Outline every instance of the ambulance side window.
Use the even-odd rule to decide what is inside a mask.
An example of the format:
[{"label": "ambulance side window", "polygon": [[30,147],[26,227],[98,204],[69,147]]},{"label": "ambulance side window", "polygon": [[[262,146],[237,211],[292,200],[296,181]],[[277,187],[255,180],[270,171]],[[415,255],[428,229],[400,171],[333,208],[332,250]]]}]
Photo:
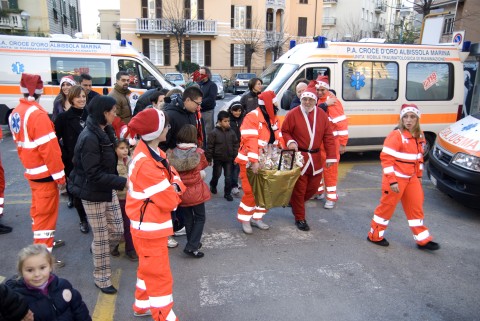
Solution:
[{"label": "ambulance side window", "polygon": [[120,59],[119,61],[118,59],[118,70],[121,71],[125,71],[128,73],[129,79],[129,87],[132,88],[141,88],[141,87],[138,70],[138,64],[136,61],[124,59]]},{"label": "ambulance side window", "polygon": [[452,63],[407,63],[407,76],[406,99],[415,101],[430,100],[450,100],[453,98],[454,84],[454,69]]},{"label": "ambulance side window", "polygon": [[51,57],[52,85],[59,85],[61,78],[67,75],[72,75],[78,83],[80,79],[80,74],[85,73],[89,74],[92,78],[92,86],[111,86],[111,64],[109,59],[83,58],[75,58]]},{"label": "ambulance side window", "polygon": [[342,98],[346,101],[364,100],[385,101],[393,101],[398,99],[398,64],[393,62],[371,61],[344,61],[342,66],[343,82]]}]

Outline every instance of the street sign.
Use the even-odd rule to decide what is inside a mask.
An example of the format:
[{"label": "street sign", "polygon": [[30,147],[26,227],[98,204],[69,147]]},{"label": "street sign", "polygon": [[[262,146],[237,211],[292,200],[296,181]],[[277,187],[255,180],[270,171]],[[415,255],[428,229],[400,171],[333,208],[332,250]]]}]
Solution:
[{"label": "street sign", "polygon": [[456,44],[459,47],[457,48],[462,48],[464,40],[465,31],[454,31],[452,37],[452,42]]}]

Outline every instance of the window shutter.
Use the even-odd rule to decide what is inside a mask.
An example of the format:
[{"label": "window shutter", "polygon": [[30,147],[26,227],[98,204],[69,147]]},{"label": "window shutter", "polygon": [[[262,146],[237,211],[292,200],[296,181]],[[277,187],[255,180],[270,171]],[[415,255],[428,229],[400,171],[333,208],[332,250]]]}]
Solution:
[{"label": "window shutter", "polygon": [[206,40],[205,42],[204,40],[204,50],[205,54],[204,61],[206,66],[211,66],[211,42],[210,40]]},{"label": "window shutter", "polygon": [[149,39],[142,38],[142,51],[143,55],[149,58],[150,58],[150,43]]},{"label": "window shutter", "polygon": [[234,29],[235,15],[235,6],[233,5],[231,5],[231,29]]},{"label": "window shutter", "polygon": [[230,66],[233,67],[234,65],[234,44],[230,44]]},{"label": "window shutter", "polygon": [[161,17],[162,19],[162,0],[156,0],[156,18],[160,19]]},{"label": "window shutter", "polygon": [[252,29],[252,6],[247,6],[246,9],[246,29]]},{"label": "window shutter", "polygon": [[148,18],[148,0],[142,0],[142,18]]},{"label": "window shutter", "polygon": [[170,66],[170,39],[165,39],[163,40],[164,56],[164,65],[166,66]]},{"label": "window shutter", "polygon": [[191,40],[184,40],[184,60],[187,61],[191,61]]},{"label": "window shutter", "polygon": [[307,18],[305,17],[299,17],[298,20],[298,36],[306,37],[307,23]]},{"label": "window shutter", "polygon": [[191,13],[190,0],[184,0],[184,19],[188,19],[187,20],[191,19]]},{"label": "window shutter", "polygon": [[198,20],[202,20],[206,19],[204,17],[204,0],[198,0],[198,9],[197,18]]},{"label": "window shutter", "polygon": [[249,56],[251,60],[250,52],[251,48],[251,44],[245,44],[245,61],[244,59],[245,64],[243,65],[247,66],[247,62]]}]

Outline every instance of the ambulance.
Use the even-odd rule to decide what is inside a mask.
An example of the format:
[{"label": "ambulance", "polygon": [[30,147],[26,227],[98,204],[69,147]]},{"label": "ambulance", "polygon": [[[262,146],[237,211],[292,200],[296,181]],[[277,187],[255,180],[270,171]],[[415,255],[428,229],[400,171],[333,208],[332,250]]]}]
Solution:
[{"label": "ambulance", "polygon": [[462,119],[439,132],[435,144],[430,153],[430,159],[428,165],[428,174],[432,183],[440,190],[465,205],[474,208],[480,208],[480,112]]},{"label": "ambulance", "polygon": [[[87,73],[92,77],[93,90],[101,94],[107,94],[113,87],[116,81],[116,73],[121,70],[128,72],[130,79],[129,87],[132,92],[130,99],[133,107],[139,96],[148,89],[160,86],[167,89],[173,89],[175,85],[166,80],[163,75],[152,63],[148,58],[144,56],[124,40],[120,41],[78,39],[31,37],[0,35],[0,109],[15,108],[21,95],[19,84],[22,73],[39,74],[44,82],[44,93],[40,99],[40,103],[50,114],[53,110],[53,102],[60,90],[59,84],[62,77],[71,74],[78,82],[80,74]],[[6,120],[1,118],[0,123]]]},{"label": "ambulance", "polygon": [[398,124],[400,107],[405,103],[414,103],[418,105],[422,114],[421,122],[427,141],[425,148],[426,155],[435,140],[437,133],[448,125],[455,122],[461,113],[464,95],[463,76],[464,78],[463,63],[469,52],[463,53],[455,45],[419,45],[354,42],[330,42],[319,36],[318,42],[305,43],[294,46],[264,71],[260,77],[266,90],[273,90],[281,101],[280,116],[285,115],[294,96],[296,81],[302,78],[309,80],[316,79],[319,74],[329,76],[330,88],[335,90],[337,98],[341,101],[348,119],[349,135],[347,151],[381,150],[385,137]]}]

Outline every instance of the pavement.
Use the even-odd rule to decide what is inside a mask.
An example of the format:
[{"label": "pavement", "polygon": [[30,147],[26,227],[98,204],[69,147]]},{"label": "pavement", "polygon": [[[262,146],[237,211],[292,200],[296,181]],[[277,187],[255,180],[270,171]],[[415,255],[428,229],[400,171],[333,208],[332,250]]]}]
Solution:
[{"label": "pavement", "polygon": [[[347,153],[342,159],[338,188],[341,199],[333,210],[323,209],[323,201],[316,200],[307,202],[307,220],[311,228],[309,232],[300,231],[295,227],[290,208],[273,208],[264,219],[272,227],[265,232],[254,227],[252,235],[245,235],[235,217],[240,198],[228,203],[223,196],[223,182],[218,187],[218,193],[206,204],[207,218],[202,242],[205,258],[197,259],[186,256],[182,251],[186,241],[185,236],[176,237],[180,244],[177,248],[170,249],[170,262],[174,279],[174,309],[180,321],[216,320],[220,321],[355,320],[479,320],[480,310],[478,299],[480,292],[480,213],[456,202],[436,189],[428,179],[424,179],[426,225],[442,248],[434,253],[417,249],[401,207],[397,208],[386,234],[391,246],[383,248],[366,241],[367,234],[374,209],[380,197],[381,171],[377,152],[360,154]],[[93,234],[80,234],[76,211],[66,207],[67,198],[62,196],[56,238],[66,240],[66,246],[53,251],[55,255],[66,262],[66,266],[56,271],[59,276],[68,279],[82,295],[95,321],[149,319],[134,317],[131,308],[134,298],[137,263],[129,261],[124,255],[122,245],[120,258],[112,258],[113,281],[119,291],[117,295],[110,296],[102,294],[94,285],[92,276],[93,266],[89,249]],[[20,249],[32,242],[29,212],[31,195],[11,137],[6,137],[0,147],[7,180],[5,215],[1,222],[14,228],[13,233],[0,235],[0,281],[15,274],[16,255]],[[207,172],[207,183],[210,175],[210,168]]]}]

